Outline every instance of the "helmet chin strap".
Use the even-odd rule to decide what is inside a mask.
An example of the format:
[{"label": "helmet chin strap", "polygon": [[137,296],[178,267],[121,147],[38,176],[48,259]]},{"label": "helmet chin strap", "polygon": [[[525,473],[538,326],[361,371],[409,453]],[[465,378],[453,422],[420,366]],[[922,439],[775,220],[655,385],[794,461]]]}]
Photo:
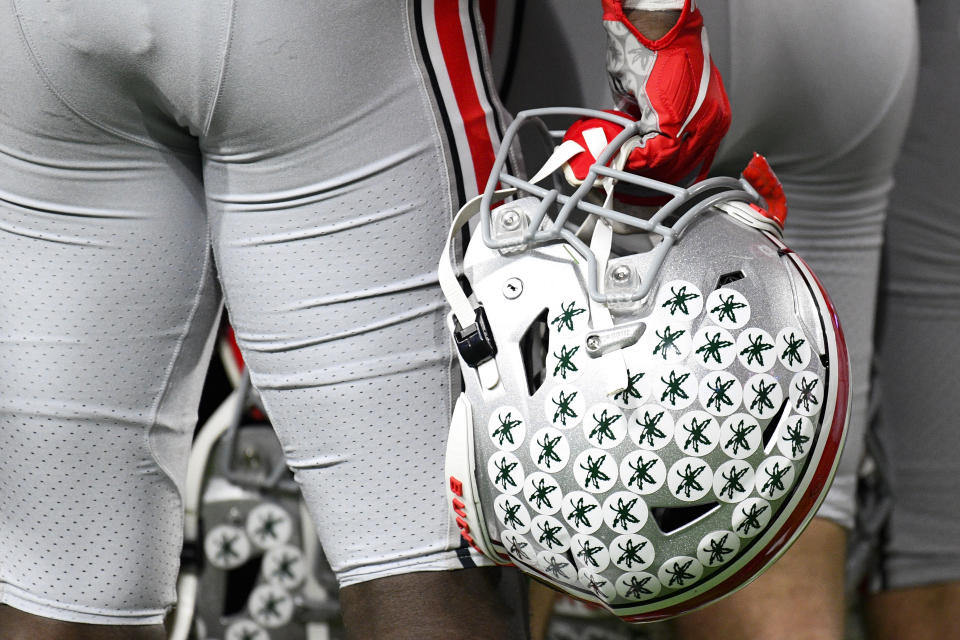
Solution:
[{"label": "helmet chin strap", "polygon": [[[477,373],[483,388],[491,389],[499,385],[500,375],[494,358],[496,347],[481,306],[475,307],[458,282],[451,250],[453,240],[465,224],[481,210],[482,194],[465,203],[455,216],[448,232],[443,253],[438,266],[438,282],[451,307],[457,346],[462,356]],[[555,147],[554,151],[537,173],[530,179],[530,183],[538,183],[561,168],[565,168],[569,160],[580,153],[588,152],[596,159],[609,143],[603,130],[596,128],[583,132],[587,148],[572,140],[568,140]],[[611,250],[613,234],[611,223],[590,214],[576,232],[581,237],[591,234],[590,247],[597,260],[598,272],[604,275]],[[614,326],[610,312],[604,305],[588,298],[594,330],[610,329]],[[606,193],[603,208],[608,209],[612,201],[615,182],[614,178],[606,177],[598,181]],[[498,203],[517,192],[514,188],[496,190],[491,204]],[[610,164],[619,170],[626,161],[626,154],[622,153]]]},{"label": "helmet chin strap", "polygon": [[[613,235],[613,230],[607,221],[595,218],[589,247],[597,259],[597,272],[605,275],[611,251]],[[589,295],[587,299],[591,314],[594,330],[602,330],[612,328],[613,322],[610,312],[606,306],[593,300]]]},{"label": "helmet chin strap", "polygon": [[[455,216],[448,232],[443,252],[438,267],[438,279],[441,289],[449,302],[451,307],[458,349],[463,357],[477,373],[481,384],[486,389],[492,389],[499,384],[500,377],[494,356],[496,348],[486,326],[486,317],[481,306],[475,307],[466,294],[458,281],[454,268],[454,258],[451,252],[453,240],[465,224],[480,211],[482,195],[478,195],[466,203]],[[488,352],[472,363],[464,345],[473,341],[486,344]],[[516,188],[495,191],[493,202],[499,202],[516,192]]]}]

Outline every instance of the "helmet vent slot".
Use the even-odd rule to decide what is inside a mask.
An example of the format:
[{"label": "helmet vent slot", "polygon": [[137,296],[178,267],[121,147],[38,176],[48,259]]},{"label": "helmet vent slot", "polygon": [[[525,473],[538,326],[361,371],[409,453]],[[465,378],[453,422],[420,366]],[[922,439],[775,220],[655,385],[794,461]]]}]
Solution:
[{"label": "helmet vent slot", "polygon": [[520,353],[524,368],[528,391],[531,396],[542,386],[546,378],[546,360],[549,349],[549,338],[548,309],[544,308],[533,321],[524,333],[519,342]]},{"label": "helmet vent slot", "polygon": [[746,278],[743,272],[738,270],[738,271],[731,272],[723,274],[719,277],[715,288],[719,289],[739,280]]},{"label": "helmet vent slot", "polygon": [[763,448],[765,452],[769,453],[775,445],[773,441],[774,436],[777,431],[781,421],[788,415],[786,409],[790,399],[785,397],[776,414],[771,419],[763,431],[762,438]]},{"label": "helmet vent slot", "polygon": [[663,534],[670,534],[691,524],[710,513],[719,507],[719,503],[714,501],[707,503],[683,507],[655,507],[650,510],[651,514]]}]

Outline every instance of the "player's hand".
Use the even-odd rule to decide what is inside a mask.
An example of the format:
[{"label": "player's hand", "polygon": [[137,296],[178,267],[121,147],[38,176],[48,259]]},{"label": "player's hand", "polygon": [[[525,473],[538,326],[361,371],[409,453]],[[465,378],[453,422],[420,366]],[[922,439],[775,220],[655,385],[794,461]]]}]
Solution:
[{"label": "player's hand", "polygon": [[[641,34],[625,15],[618,0],[603,0],[605,26],[608,36],[607,70],[618,109],[641,122],[646,133],[633,146],[625,162],[626,171],[685,187],[706,176],[720,143],[730,124],[730,107],[719,73],[709,57],[709,49],[701,13],[687,0],[676,25],[661,38],[650,40]],[[608,122],[582,121],[575,124],[567,134],[573,140],[589,128],[602,127],[610,141],[618,128]],[[582,180],[593,160],[583,153],[569,163],[574,176]]]}]

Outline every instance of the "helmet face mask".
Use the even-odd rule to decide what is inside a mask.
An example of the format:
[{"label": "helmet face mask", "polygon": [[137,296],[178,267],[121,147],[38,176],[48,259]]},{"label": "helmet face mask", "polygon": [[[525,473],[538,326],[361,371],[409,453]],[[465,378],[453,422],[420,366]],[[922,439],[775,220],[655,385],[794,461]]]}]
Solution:
[{"label": "helmet face mask", "polygon": [[[469,244],[462,269],[472,289],[471,310],[481,307],[496,353],[482,361],[460,357],[466,385],[452,423],[447,458],[453,508],[465,538],[498,563],[515,565],[545,583],[632,621],[658,620],[702,606],[745,585],[782,553],[814,513],[828,487],[838,458],[845,427],[849,372],[842,336],[828,299],[808,267],[779,240],[779,229],[752,206],[759,199],[744,181],[705,181],[688,191],[636,177],[641,187],[658,189],[674,199],[649,220],[626,221],[612,209],[585,202],[596,177],[618,172],[602,168],[629,136],[626,130],[600,155],[594,173],[572,196],[563,196],[505,173],[500,162],[480,206],[484,233]],[[588,242],[562,223],[573,210],[592,215],[595,228]],[[497,179],[519,190],[514,199],[495,208]],[[615,237],[607,220],[634,227],[635,235]],[[456,311],[465,307],[447,278],[445,289]],[[507,148],[517,128],[535,113],[519,115],[503,144]],[[464,333],[463,311],[449,319],[455,335]]]}]

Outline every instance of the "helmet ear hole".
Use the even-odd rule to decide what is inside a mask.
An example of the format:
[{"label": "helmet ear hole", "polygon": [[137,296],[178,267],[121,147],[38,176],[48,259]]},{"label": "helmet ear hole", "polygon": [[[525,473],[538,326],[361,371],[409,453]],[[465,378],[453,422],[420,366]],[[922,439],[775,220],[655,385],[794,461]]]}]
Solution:
[{"label": "helmet ear hole", "polygon": [[519,346],[527,384],[528,394],[532,396],[543,384],[546,378],[546,359],[549,348],[549,340],[548,309],[544,308],[533,321],[524,333],[519,342]]},{"label": "helmet ear hole", "polygon": [[691,524],[719,507],[719,503],[714,501],[707,503],[682,507],[655,507],[650,510],[651,515],[662,533],[669,534],[679,530]]}]

